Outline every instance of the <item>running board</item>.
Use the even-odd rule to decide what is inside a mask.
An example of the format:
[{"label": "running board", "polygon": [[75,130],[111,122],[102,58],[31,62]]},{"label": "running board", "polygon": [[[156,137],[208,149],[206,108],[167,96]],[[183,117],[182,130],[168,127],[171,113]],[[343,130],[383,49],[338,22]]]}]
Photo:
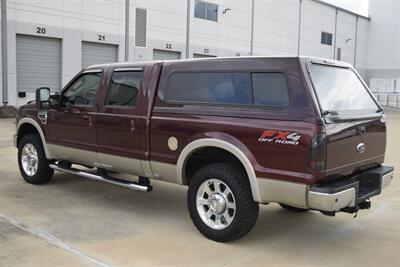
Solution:
[{"label": "running board", "polygon": [[143,185],[136,183],[104,175],[100,175],[88,172],[73,168],[62,167],[58,165],[54,164],[50,164],[49,167],[55,170],[62,172],[73,174],[94,180],[108,183],[135,190],[143,192],[148,192],[152,191],[152,186],[150,185]]}]

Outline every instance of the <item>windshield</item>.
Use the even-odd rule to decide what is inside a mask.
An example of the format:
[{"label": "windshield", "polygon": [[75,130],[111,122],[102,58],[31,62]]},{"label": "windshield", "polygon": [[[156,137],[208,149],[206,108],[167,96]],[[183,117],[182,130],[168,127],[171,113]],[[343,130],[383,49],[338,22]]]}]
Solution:
[{"label": "windshield", "polygon": [[361,81],[352,69],[316,64],[310,64],[310,75],[323,113],[329,112],[333,113],[337,113],[349,111],[354,111],[375,112],[380,110],[379,108]]}]

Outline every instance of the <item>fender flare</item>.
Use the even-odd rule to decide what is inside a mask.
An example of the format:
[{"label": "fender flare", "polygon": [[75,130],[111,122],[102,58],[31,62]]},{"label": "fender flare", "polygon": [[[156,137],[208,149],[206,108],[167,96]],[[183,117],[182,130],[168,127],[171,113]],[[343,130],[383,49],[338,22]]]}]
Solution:
[{"label": "fender flare", "polygon": [[26,124],[29,124],[35,127],[41,139],[45,153],[47,159],[51,159],[52,157],[51,152],[49,151],[45,137],[45,136],[42,129],[38,123],[34,119],[30,118],[21,118],[23,119],[19,120],[17,125],[16,132],[16,133],[18,137],[18,133],[21,127]]},{"label": "fender flare", "polygon": [[245,169],[248,177],[254,201],[261,202],[261,198],[258,184],[254,169],[250,161],[246,155],[238,148],[232,144],[228,142],[219,139],[211,138],[201,138],[203,139],[198,139],[186,145],[180,154],[177,163],[177,180],[179,184],[187,184],[186,178],[184,174],[186,163],[190,156],[199,149],[206,147],[211,147],[220,148],[229,152],[232,154],[241,162]]}]

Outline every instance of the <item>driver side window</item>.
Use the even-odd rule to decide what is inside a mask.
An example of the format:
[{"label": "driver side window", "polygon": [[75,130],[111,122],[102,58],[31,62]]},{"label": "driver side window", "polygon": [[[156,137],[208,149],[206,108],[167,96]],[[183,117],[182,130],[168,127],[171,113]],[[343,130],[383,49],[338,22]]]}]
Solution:
[{"label": "driver side window", "polygon": [[102,77],[102,73],[89,73],[81,75],[78,79],[74,81],[64,93],[62,99],[62,106],[77,106],[81,105],[86,106],[94,106],[96,102],[96,97],[98,88]]}]

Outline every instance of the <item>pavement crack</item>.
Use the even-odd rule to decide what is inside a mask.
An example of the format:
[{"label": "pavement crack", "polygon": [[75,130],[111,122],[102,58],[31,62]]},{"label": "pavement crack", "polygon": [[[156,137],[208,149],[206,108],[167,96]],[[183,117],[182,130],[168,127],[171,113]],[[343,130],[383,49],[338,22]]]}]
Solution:
[{"label": "pavement crack", "polygon": [[51,234],[47,232],[35,229],[24,224],[16,219],[4,214],[0,213],[0,217],[9,223],[20,229],[29,233],[57,247],[67,251],[76,255],[80,258],[84,260],[95,264],[99,266],[105,267],[109,267],[111,266],[103,262],[85,254],[79,250],[75,248]]}]

